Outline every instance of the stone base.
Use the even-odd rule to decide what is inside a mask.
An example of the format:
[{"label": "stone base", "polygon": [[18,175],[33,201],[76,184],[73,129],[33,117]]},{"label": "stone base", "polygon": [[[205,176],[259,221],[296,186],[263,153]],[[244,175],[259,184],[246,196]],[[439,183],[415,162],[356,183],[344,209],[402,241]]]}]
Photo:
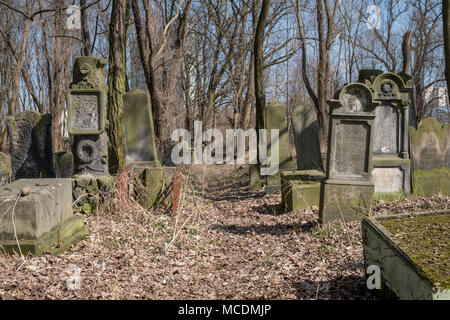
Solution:
[{"label": "stone base", "polygon": [[371,207],[374,188],[373,183],[350,181],[327,180],[322,182],[321,186],[319,218],[320,222],[331,222],[340,220],[345,222],[358,221],[371,214]]},{"label": "stone base", "polygon": [[[423,271],[419,270],[411,258],[398,247],[395,239],[392,235],[379,221],[386,219],[397,219],[410,218],[411,214],[403,214],[401,215],[376,217],[367,217],[362,222],[362,230],[365,271],[371,265],[379,266],[380,270],[381,288],[373,291],[379,298],[390,299],[423,300],[450,300],[450,289],[446,288],[440,288],[438,283],[433,283],[423,275]],[[417,216],[429,215],[436,213],[420,213],[412,215]]]},{"label": "stone base", "polygon": [[72,181],[72,188],[73,210],[77,212],[81,212],[86,214],[95,213],[97,210],[98,203],[101,198],[102,194],[104,195],[110,191],[112,186],[114,185],[115,177],[107,175],[108,176],[75,176],[71,179]]},{"label": "stone base", "polygon": [[412,174],[413,193],[420,196],[424,196],[428,197],[434,194],[441,193],[445,195],[450,195],[450,168],[444,167],[440,168],[436,168],[432,170],[414,170]]},{"label": "stone base", "polygon": [[[32,240],[19,240],[20,249],[23,254],[31,253],[36,256],[40,256],[46,253],[57,255],[69,249],[71,245],[81,240],[85,237],[89,235],[89,228],[85,225],[82,216],[73,216],[66,221],[61,227],[57,226],[52,230],[38,239]],[[19,253],[19,249],[16,240],[6,240],[4,241],[0,241],[1,245],[7,253],[11,253],[14,251]]]},{"label": "stone base", "polygon": [[133,192],[140,205],[147,209],[151,209],[157,206],[161,206],[168,208],[171,204],[171,200],[172,178],[175,168],[159,167],[141,167],[137,166],[133,168],[134,176]]},{"label": "stone base", "polygon": [[315,170],[297,170],[295,171],[285,171],[281,172],[281,178],[282,204],[285,210],[290,211],[296,211],[308,208],[312,206],[318,206],[320,201],[320,182],[324,179],[325,175],[323,172]]},{"label": "stone base", "polygon": [[[4,213],[0,217],[0,245],[10,252],[18,249],[18,244],[23,253],[30,252],[36,255],[42,255],[45,251],[56,254],[65,250],[72,244],[88,234],[88,230],[83,221],[82,217],[73,216],[72,207],[72,179],[23,179],[4,186],[0,188],[0,212]],[[29,192],[22,194],[20,193],[28,188]]]},{"label": "stone base", "polygon": [[372,159],[373,168],[372,173],[376,193],[384,193],[401,192],[403,191],[410,192],[411,190],[410,160],[401,158],[396,156],[386,156],[374,155]]}]

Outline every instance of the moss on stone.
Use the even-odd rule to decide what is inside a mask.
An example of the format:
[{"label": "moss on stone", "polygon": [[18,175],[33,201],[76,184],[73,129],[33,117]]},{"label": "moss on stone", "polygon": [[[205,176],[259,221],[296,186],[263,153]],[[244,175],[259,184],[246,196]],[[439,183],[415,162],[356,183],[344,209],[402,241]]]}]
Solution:
[{"label": "moss on stone", "polygon": [[396,218],[380,220],[380,222],[393,236],[398,247],[408,256],[425,278],[429,280],[435,286],[446,289],[450,289],[450,248],[449,244],[450,234],[450,213],[438,214],[416,216],[412,215],[410,218]]}]

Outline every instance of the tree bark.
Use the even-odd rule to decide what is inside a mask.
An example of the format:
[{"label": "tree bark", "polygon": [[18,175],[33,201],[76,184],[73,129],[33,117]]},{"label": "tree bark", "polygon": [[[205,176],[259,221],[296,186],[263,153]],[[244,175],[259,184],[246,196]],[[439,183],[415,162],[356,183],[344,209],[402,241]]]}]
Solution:
[{"label": "tree bark", "polygon": [[111,18],[109,28],[109,62],[108,85],[108,132],[109,144],[108,148],[109,162],[109,169],[111,174],[115,174],[125,166],[125,147],[124,128],[123,105],[123,96],[125,92],[126,68],[125,54],[126,40],[126,0],[113,0],[112,5]]},{"label": "tree bark", "polygon": [[445,61],[445,74],[447,85],[448,92],[447,95],[450,95],[450,9],[449,0],[443,0],[442,4],[443,16],[443,27],[444,39]]}]

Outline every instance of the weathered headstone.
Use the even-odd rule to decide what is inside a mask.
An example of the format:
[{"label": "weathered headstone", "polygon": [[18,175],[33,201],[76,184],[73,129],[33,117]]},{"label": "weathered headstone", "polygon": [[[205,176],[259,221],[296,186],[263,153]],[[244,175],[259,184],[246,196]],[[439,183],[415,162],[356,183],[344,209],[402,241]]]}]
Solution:
[{"label": "weathered headstone", "polygon": [[74,173],[81,175],[108,175],[108,152],[107,148],[108,138],[105,131],[106,115],[106,86],[104,82],[105,76],[105,60],[97,57],[78,57],[74,63],[73,78],[67,98],[68,108],[68,131],[73,140],[72,148],[72,152],[74,156]]},{"label": "weathered headstone", "polygon": [[405,81],[400,75],[392,73],[383,73],[377,70],[362,70],[359,77],[359,81],[367,85],[373,91],[375,101],[379,101],[380,105],[376,108],[376,116],[374,126],[373,159],[373,176],[375,187],[375,192],[380,193],[395,193],[405,191],[410,192],[410,168],[408,136],[410,97],[410,93],[412,86],[411,80]]},{"label": "weathered headstone", "polygon": [[411,152],[413,167],[412,177],[413,193],[424,196],[429,196],[440,192],[446,195],[450,195],[450,124],[442,127],[437,119],[431,118],[425,118],[419,125],[417,129],[410,126]]},{"label": "weathered headstone", "polygon": [[0,152],[0,186],[4,185],[10,182],[11,180],[12,175],[11,166],[11,158],[9,154],[7,154]]},{"label": "weathered headstone", "polygon": [[[36,255],[41,255],[45,252],[56,254],[68,249],[70,245],[86,236],[89,232],[81,216],[74,216],[72,212],[72,184],[71,179],[22,179],[0,187],[0,225],[0,245],[8,252],[15,251],[24,253],[30,252]],[[21,192],[29,188],[27,193]]]},{"label": "weathered headstone", "polygon": [[297,157],[297,170],[281,171],[282,197],[282,204],[285,209],[291,211],[295,211],[319,205],[320,195],[320,185],[325,176],[323,169],[323,163],[320,148],[318,126],[316,113],[312,107],[304,106],[299,106],[292,112],[292,119]]},{"label": "weathered headstone", "polygon": [[334,99],[329,101],[330,109],[330,138],[328,142],[328,150],[326,180],[321,184],[320,207],[319,217],[322,222],[341,220],[347,221],[360,220],[369,214],[374,188],[372,177],[372,158],[375,109],[379,103],[374,101],[371,89],[360,83],[350,83],[337,92]]},{"label": "weathered headstone", "polygon": [[140,205],[147,209],[150,209],[156,206],[169,208],[171,205],[172,179],[175,168],[148,167],[149,166],[134,166],[133,169],[134,175],[133,192],[135,197]]},{"label": "weathered headstone", "polygon": [[292,122],[294,130],[294,136],[297,155],[297,170],[318,170],[323,171],[323,163],[320,149],[318,125],[316,112],[313,107],[302,105],[295,108],[292,114]]},{"label": "weathered headstone", "polygon": [[150,166],[159,165],[156,148],[150,97],[148,93],[139,89],[135,89],[124,94],[124,116],[126,147],[126,162],[131,165]]},{"label": "weathered headstone", "polygon": [[54,161],[55,173],[57,178],[71,178],[73,174],[74,165],[73,162],[73,154],[70,152],[60,152],[54,154]]},{"label": "weathered headstone", "polygon": [[[270,143],[271,139],[270,134],[271,129],[279,129],[278,144],[279,150],[278,163],[279,171],[284,170],[292,170],[296,167],[291,155],[288,129],[285,106],[283,104],[273,101],[266,106],[264,111],[265,123],[265,129],[267,129],[268,152],[269,158],[272,153]],[[265,178],[267,182],[266,187],[266,193],[272,193],[281,189],[280,173],[273,175],[269,175]],[[269,165],[274,165],[274,162]]]},{"label": "weathered headstone", "polygon": [[37,111],[26,110],[14,117],[7,117],[8,145],[8,150],[11,157],[12,180],[27,178],[54,177],[52,144],[51,137],[51,115],[47,114],[43,115]]}]

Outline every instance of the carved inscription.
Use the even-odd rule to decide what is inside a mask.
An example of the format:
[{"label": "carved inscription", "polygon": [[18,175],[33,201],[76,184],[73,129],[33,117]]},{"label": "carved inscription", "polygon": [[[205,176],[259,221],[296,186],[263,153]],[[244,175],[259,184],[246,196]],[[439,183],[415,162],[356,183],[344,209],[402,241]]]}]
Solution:
[{"label": "carved inscription", "polygon": [[398,113],[396,108],[392,106],[388,105],[381,105],[376,108],[376,116],[374,126],[374,152],[386,154],[387,153],[398,153]]},{"label": "carved inscription", "polygon": [[336,175],[343,176],[363,176],[364,173],[367,173],[368,167],[368,149],[370,134],[370,128],[364,123],[352,121],[341,121],[337,128],[335,149],[334,170]]},{"label": "carved inscription", "polygon": [[73,129],[80,130],[100,130],[99,115],[99,99],[97,95],[91,94],[72,94],[71,97],[72,108],[73,112],[71,120],[71,125]]}]

